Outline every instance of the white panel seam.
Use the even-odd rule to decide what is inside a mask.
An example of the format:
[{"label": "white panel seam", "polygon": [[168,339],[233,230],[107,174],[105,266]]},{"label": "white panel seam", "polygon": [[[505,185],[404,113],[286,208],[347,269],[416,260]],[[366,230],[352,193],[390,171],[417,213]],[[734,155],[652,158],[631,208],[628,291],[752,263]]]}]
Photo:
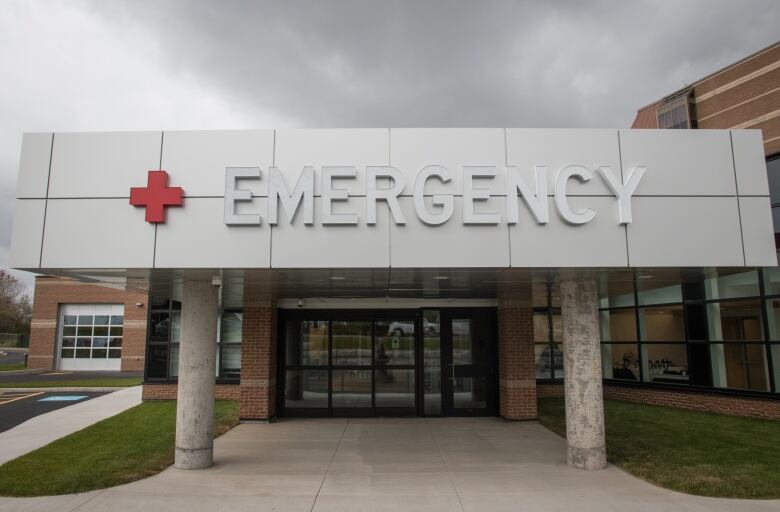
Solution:
[{"label": "white panel seam", "polygon": [[736,198],[738,218],[739,222],[741,246],[742,246],[743,266],[747,266],[745,243],[744,239],[743,224],[741,212],[741,205],[739,199],[739,188],[737,176],[735,156],[734,154],[733,135],[731,131],[729,131],[729,136],[732,159],[732,166],[734,174],[734,179]]}]

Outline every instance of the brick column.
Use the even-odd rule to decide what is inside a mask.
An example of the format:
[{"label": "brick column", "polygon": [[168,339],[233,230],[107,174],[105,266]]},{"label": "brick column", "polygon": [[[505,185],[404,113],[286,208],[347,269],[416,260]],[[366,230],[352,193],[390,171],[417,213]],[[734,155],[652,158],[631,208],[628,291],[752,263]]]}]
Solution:
[{"label": "brick column", "polygon": [[269,421],[275,414],[276,382],[276,350],[277,344],[276,307],[274,302],[260,297],[264,294],[257,286],[247,282],[244,289],[244,297],[241,360],[240,395],[240,420],[245,421]]},{"label": "brick column", "polygon": [[532,287],[530,280],[525,282],[500,283],[498,291],[499,380],[500,415],[507,420],[522,420],[535,419],[537,415],[537,404],[533,333]]}]

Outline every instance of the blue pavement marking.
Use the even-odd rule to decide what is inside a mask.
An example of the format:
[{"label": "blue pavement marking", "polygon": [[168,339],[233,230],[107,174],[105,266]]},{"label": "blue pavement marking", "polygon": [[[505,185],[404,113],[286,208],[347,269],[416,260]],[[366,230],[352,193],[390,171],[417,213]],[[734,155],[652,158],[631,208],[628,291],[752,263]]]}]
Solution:
[{"label": "blue pavement marking", "polygon": [[77,401],[83,399],[88,397],[84,395],[71,395],[73,396],[65,395],[58,395],[56,396],[51,396],[38,400],[39,402],[44,401]]}]

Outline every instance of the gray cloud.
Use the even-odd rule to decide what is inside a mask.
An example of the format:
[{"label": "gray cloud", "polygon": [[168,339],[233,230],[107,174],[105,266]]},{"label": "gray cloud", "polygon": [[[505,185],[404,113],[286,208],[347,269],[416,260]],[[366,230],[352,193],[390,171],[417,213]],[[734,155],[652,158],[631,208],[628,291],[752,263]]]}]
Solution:
[{"label": "gray cloud", "polygon": [[0,68],[7,79],[0,81],[0,266],[6,263],[21,132],[63,130],[239,128],[278,126],[334,127],[433,126],[626,127],[639,107],[775,41],[780,5],[776,0],[703,0],[638,2],[404,1],[340,1],[282,2],[151,0],[76,0],[69,2],[11,0],[0,6]]}]

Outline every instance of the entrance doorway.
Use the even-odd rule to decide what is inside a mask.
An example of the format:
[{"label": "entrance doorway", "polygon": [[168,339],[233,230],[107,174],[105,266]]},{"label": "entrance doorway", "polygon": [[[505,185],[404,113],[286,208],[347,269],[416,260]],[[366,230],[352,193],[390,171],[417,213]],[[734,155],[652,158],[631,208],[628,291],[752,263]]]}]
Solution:
[{"label": "entrance doorway", "polygon": [[280,310],[279,349],[279,414],[289,416],[480,416],[497,414],[496,308],[453,308],[409,310]]}]

